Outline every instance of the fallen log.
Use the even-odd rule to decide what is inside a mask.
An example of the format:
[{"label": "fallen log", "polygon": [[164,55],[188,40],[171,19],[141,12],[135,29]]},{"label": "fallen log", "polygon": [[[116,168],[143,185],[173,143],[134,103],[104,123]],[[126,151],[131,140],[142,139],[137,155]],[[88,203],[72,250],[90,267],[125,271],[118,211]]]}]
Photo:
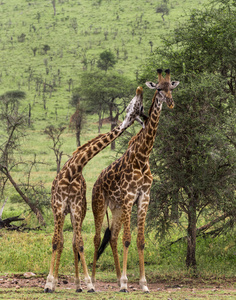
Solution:
[{"label": "fallen log", "polygon": [[23,218],[19,218],[19,216],[13,216],[15,217],[11,217],[4,219],[0,219],[0,228],[9,228],[14,227],[9,223],[17,221],[22,221],[25,219]]}]

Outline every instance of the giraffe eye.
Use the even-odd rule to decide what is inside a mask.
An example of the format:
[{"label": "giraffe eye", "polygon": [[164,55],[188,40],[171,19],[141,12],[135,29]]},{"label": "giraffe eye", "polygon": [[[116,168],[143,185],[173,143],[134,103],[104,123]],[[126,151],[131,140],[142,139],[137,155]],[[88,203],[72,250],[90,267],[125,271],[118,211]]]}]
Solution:
[{"label": "giraffe eye", "polygon": [[160,93],[161,89],[160,88],[157,89]]}]

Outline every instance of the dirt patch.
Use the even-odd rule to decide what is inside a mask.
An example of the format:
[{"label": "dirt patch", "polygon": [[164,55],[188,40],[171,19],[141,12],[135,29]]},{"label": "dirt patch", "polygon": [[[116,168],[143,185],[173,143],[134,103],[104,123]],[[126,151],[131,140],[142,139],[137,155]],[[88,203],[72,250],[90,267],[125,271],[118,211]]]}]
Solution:
[{"label": "dirt patch", "polygon": [[[217,291],[221,290],[226,292],[229,291],[236,291],[236,285],[235,287],[236,278],[232,278],[219,281],[213,280],[207,281],[200,279],[185,278],[180,280],[159,280],[155,283],[148,283],[149,290],[154,292],[164,290],[181,290],[181,289],[194,291],[208,290]],[[0,288],[6,289],[11,288],[19,289],[25,287],[31,288],[34,287],[42,288],[43,289],[46,282],[46,276],[39,275],[33,276],[29,278],[25,278],[23,274],[13,274],[11,275],[4,275],[0,276]],[[118,285],[114,282],[108,282],[96,281],[95,287],[97,291],[119,291]],[[57,289],[75,289],[74,278],[69,276],[60,276],[58,284]],[[128,282],[128,289],[131,291],[136,291],[141,290],[137,282]],[[82,280],[82,288],[86,291],[86,286]]]}]

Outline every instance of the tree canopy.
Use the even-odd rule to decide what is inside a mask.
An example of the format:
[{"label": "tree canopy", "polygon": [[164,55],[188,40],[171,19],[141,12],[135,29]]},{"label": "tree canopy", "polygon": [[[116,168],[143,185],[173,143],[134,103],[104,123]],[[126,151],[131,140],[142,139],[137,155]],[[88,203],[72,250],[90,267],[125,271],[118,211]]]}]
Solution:
[{"label": "tree canopy", "polygon": [[[217,1],[203,11],[194,10],[188,20],[168,36],[163,37],[163,47],[156,50],[150,59],[145,72],[142,76],[143,80],[151,80],[154,73],[153,66],[157,67],[170,68],[174,77],[180,81],[179,89],[172,94],[176,104],[173,112],[164,110],[162,114],[153,153],[150,161],[152,170],[155,178],[152,193],[148,221],[149,226],[156,228],[161,235],[169,229],[176,222],[184,226],[187,232],[187,244],[186,265],[191,268],[196,266],[195,252],[196,248],[197,223],[201,215],[208,223],[220,215],[224,215],[225,226],[216,225],[215,232],[222,232],[234,224],[236,212],[235,185],[235,165],[236,161],[235,152],[235,103],[236,73],[236,60],[235,33],[236,29],[235,8],[235,1]],[[187,216],[187,224],[184,220],[183,215]]]},{"label": "tree canopy", "polygon": [[76,90],[77,98],[82,99],[85,104],[86,110],[93,113],[97,113],[99,117],[99,131],[101,126],[101,120],[103,112],[109,113],[110,119],[111,122],[115,121],[115,127],[118,120],[119,115],[123,112],[130,97],[132,95],[134,96],[136,88],[133,82],[126,78],[126,77],[114,72],[107,73],[102,71],[95,71],[93,72],[84,72],[81,77],[80,85]]},{"label": "tree canopy", "polygon": [[97,66],[99,69],[107,71],[109,69],[113,68],[116,63],[117,62],[114,54],[109,50],[104,50],[100,55],[99,59],[97,63]]}]

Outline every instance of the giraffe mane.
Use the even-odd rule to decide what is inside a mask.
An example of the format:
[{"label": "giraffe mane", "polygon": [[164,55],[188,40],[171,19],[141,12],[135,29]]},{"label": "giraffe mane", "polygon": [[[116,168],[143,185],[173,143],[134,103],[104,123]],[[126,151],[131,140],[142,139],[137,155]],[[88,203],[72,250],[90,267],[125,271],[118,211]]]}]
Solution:
[{"label": "giraffe mane", "polygon": [[131,138],[128,144],[129,147],[137,140],[139,136],[143,129],[142,127],[139,132],[134,136]]},{"label": "giraffe mane", "polygon": [[92,143],[97,141],[103,134],[101,134],[99,135],[93,139],[89,141],[81,146],[78,147],[72,154],[73,156],[84,150],[87,146],[91,145]]}]

